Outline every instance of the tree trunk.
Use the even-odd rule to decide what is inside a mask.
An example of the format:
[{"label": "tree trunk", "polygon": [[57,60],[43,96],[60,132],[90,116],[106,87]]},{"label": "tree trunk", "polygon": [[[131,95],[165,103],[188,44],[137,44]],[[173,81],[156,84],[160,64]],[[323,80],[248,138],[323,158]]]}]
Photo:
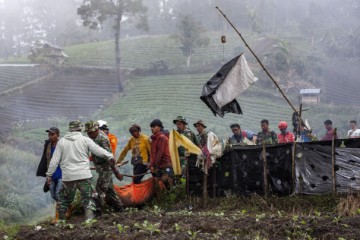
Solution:
[{"label": "tree trunk", "polygon": [[120,46],[120,30],[122,15],[120,8],[119,9],[118,14],[115,19],[115,24],[114,28],[115,32],[115,56],[116,70],[116,74],[118,86],[118,91],[121,92],[123,91],[122,79],[121,72],[121,65]]}]

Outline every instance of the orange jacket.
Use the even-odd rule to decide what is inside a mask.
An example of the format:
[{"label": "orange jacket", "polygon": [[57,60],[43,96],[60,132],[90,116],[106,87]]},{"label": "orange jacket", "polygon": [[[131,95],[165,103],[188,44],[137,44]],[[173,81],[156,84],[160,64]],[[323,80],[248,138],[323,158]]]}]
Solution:
[{"label": "orange jacket", "polygon": [[117,146],[118,140],[116,136],[110,133],[109,132],[108,136],[110,143],[112,152],[115,157],[115,154]]}]

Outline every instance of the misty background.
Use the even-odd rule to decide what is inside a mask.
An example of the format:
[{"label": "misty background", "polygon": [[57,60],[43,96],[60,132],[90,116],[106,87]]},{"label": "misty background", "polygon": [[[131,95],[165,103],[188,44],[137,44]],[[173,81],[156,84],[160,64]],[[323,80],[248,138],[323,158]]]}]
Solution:
[{"label": "misty background", "polygon": [[[187,117],[191,123],[201,119],[208,123],[208,128],[223,138],[230,135],[229,123],[239,122],[244,128],[258,132],[260,119],[269,118],[272,129],[277,130],[277,122],[284,119],[291,125],[291,110],[231,27],[214,7],[218,5],[246,39],[295,106],[299,106],[298,91],[303,88],[321,88],[321,104],[306,104],[304,114],[318,136],[324,135],[323,121],[330,118],[342,137],[346,137],[350,119],[360,120],[358,104],[360,100],[359,68],[360,50],[360,3],[355,0],[228,0],[138,0],[132,5],[126,0],[112,2],[126,4],[127,10],[123,12],[119,26],[116,25],[116,15],[110,13],[104,17],[95,10],[87,8],[92,2],[109,3],[105,0],[94,1],[86,0],[0,0],[0,139],[2,143],[0,150],[0,219],[7,221],[27,221],[51,213],[47,211],[51,201],[49,194],[41,193],[44,179],[34,177],[46,137],[45,129],[57,125],[64,135],[69,120],[106,119],[109,123],[111,131],[119,137],[118,156],[129,136],[127,127],[136,122],[143,126],[144,132],[150,136],[149,122],[156,117],[162,119],[168,129],[173,128],[172,119],[179,115]],[[214,116],[199,99],[203,84],[227,61],[244,51],[251,68],[259,80],[238,99],[244,113],[241,117],[230,113],[222,119]],[[46,62],[47,56],[34,57],[31,53],[45,43],[62,50],[67,56],[63,65]],[[119,58],[116,58],[116,29],[119,29]],[[226,43],[221,43],[220,36],[226,36]],[[130,165],[124,171],[131,171]]]}]

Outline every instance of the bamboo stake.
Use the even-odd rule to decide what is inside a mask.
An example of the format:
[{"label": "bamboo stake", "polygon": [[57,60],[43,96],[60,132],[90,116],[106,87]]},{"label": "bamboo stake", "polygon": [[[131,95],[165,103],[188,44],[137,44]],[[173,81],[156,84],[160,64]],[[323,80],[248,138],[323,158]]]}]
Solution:
[{"label": "bamboo stake", "polygon": [[335,164],[335,160],[336,162],[335,155],[335,140],[337,133],[337,128],[334,128],[333,132],[332,141],[332,170],[333,186],[333,192],[335,196],[336,194],[336,181]]},{"label": "bamboo stake", "polygon": [[[208,175],[204,170],[203,181],[203,207],[206,207],[207,203],[208,192],[207,191],[208,183],[207,181]],[[205,165],[204,167],[206,167]]]},{"label": "bamboo stake", "polygon": [[295,178],[296,178],[295,173],[295,164],[296,148],[296,142],[294,141],[292,148],[292,192],[295,192],[295,181],[296,183]]},{"label": "bamboo stake", "polygon": [[263,141],[262,144],[263,148],[262,149],[263,167],[264,187],[265,199],[268,199],[268,178],[267,174],[268,170],[267,169],[266,152],[265,141]]},{"label": "bamboo stake", "polygon": [[217,197],[216,196],[216,184],[217,186],[216,177],[216,168],[215,164],[217,163],[214,163],[213,168],[213,198]]},{"label": "bamboo stake", "polygon": [[287,102],[291,107],[294,111],[294,112],[298,112],[295,108],[282,90],[277,82],[270,74],[258,57],[250,47],[246,41],[241,34],[230,21],[218,6],[216,6],[216,8],[223,16],[227,21],[240,37],[246,46],[256,59],[262,68],[268,76],[271,79]]},{"label": "bamboo stake", "polygon": [[189,196],[190,194],[189,178],[189,159],[187,156],[185,162],[186,160],[186,195]]}]

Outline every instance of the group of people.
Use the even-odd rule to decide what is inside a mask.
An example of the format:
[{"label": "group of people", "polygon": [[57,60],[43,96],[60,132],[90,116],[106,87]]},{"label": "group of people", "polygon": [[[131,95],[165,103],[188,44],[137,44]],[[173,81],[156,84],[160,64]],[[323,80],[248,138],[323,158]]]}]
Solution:
[{"label": "group of people", "polygon": [[[120,182],[124,177],[118,170],[117,166],[125,164],[127,153],[131,150],[131,163],[133,167],[133,180],[134,184],[140,183],[143,177],[149,170],[154,178],[156,187],[162,184],[169,188],[173,182],[173,170],[169,145],[169,131],[165,130],[163,124],[159,119],[155,119],[150,124],[152,136],[143,135],[140,125],[134,124],[128,129],[131,136],[126,145],[122,150],[117,160],[115,158],[117,143],[117,138],[109,132],[109,127],[104,120],[86,122],[83,129],[87,136],[82,135],[82,125],[80,121],[73,121],[69,123],[69,130],[61,139],[59,128],[53,127],[46,130],[49,139],[45,142],[43,154],[37,173],[38,176],[46,176],[46,183],[44,187],[50,190],[52,198],[57,202],[55,223],[58,219],[65,220],[69,215],[69,211],[77,189],[80,191],[86,219],[93,219],[96,212],[101,213],[106,206],[111,206],[113,210],[119,212],[123,211],[123,204],[113,186],[113,173]],[[268,120],[264,119],[260,122],[261,131],[256,134],[250,131],[242,130],[238,123],[231,124],[230,128],[233,134],[227,141],[230,145],[255,145],[285,143],[295,142],[295,134],[299,137],[298,141],[307,142],[313,140],[313,135],[305,126],[301,125],[297,134],[288,131],[288,125],[284,120],[278,123],[279,134],[270,129]],[[176,126],[178,133],[186,137],[196,146],[200,148],[205,155],[209,155],[208,142],[208,137],[214,133],[206,131],[207,125],[200,119],[192,125],[197,129],[197,134],[190,130],[186,118],[178,116],[172,121]],[[194,164],[198,159],[198,155],[188,152],[183,146],[177,148],[181,166],[184,170],[187,162]],[[321,140],[333,140],[334,132],[331,120],[326,120],[324,124],[327,132]],[[351,128],[348,133],[348,138],[360,138],[360,129],[357,128],[356,121],[352,120],[350,124]],[[90,162],[92,162],[98,175],[96,187],[92,187],[92,175]],[[40,167],[46,165],[45,169]]]}]

